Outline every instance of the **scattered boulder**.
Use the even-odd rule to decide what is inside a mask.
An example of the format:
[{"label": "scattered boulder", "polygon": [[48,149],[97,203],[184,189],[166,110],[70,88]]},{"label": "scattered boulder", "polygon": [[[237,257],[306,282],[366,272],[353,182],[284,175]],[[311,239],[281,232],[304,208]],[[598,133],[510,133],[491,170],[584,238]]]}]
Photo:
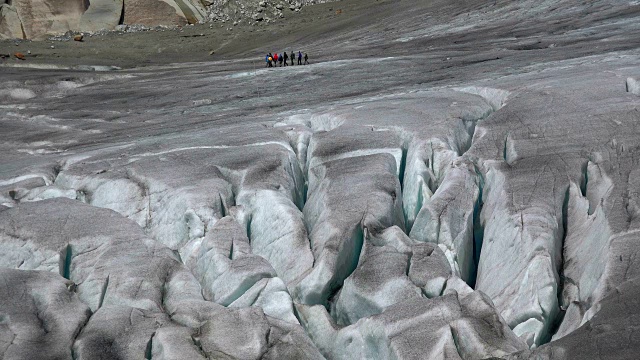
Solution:
[{"label": "scattered boulder", "polygon": [[24,60],[26,59],[24,54],[20,53],[21,52],[16,52],[14,55],[17,59]]},{"label": "scattered boulder", "polygon": [[84,37],[83,35],[79,34],[80,35],[75,35],[73,38],[73,40],[78,42],[82,42]]}]

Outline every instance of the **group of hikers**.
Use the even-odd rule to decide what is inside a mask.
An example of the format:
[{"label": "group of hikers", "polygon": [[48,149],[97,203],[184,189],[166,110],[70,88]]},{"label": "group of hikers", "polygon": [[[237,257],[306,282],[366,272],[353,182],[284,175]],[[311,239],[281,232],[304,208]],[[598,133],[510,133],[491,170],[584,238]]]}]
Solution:
[{"label": "group of hikers", "polygon": [[[294,61],[296,57],[295,53],[292,50],[289,56],[286,51],[282,54],[275,53],[273,55],[270,53],[265,56],[266,67],[275,67],[279,65],[280,67],[284,66],[288,66],[288,62],[290,59],[290,65],[292,66],[294,65]],[[308,56],[305,52],[304,55],[299,51],[297,55],[297,65],[305,65],[309,64],[308,60]],[[302,61],[304,58],[304,64]]]}]

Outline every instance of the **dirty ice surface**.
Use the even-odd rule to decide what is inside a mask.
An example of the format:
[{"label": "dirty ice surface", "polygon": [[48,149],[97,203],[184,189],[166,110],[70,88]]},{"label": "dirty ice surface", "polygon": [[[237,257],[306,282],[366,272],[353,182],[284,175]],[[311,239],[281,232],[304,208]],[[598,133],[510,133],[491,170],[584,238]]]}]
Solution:
[{"label": "dirty ice surface", "polygon": [[[589,6],[568,1],[525,2],[455,8],[449,5],[447,24],[419,17],[406,3],[397,10],[410,20],[405,28],[392,26],[387,38],[368,32],[375,24],[341,31],[335,38],[352,39],[347,47],[361,52],[368,43],[373,54],[386,43],[389,58],[371,57],[246,72],[246,62],[179,65],[106,72],[1,68],[0,99],[0,359],[364,359],[597,358],[634,359],[640,348],[636,330],[640,323],[640,97],[639,4],[594,2]],[[286,91],[270,89],[268,84],[284,84]]]}]

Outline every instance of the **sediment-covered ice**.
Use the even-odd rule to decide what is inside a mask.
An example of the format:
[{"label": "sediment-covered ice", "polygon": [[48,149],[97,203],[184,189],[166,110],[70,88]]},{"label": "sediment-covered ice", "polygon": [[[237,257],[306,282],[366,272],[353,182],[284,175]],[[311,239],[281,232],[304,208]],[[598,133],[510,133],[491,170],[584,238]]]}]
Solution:
[{"label": "sediment-covered ice", "polygon": [[[385,153],[330,161],[310,170],[318,176],[317,185],[310,188],[309,197],[304,209],[305,220],[310,232],[309,236],[315,260],[313,269],[296,285],[295,296],[300,302],[308,304],[325,303],[331,295],[356,268],[363,244],[364,228],[384,228],[396,225],[404,227],[402,219],[399,182],[396,173],[396,162],[393,156]],[[359,192],[368,193],[366,197],[359,196]]]},{"label": "sediment-covered ice", "polygon": [[474,244],[474,221],[478,207],[481,184],[481,180],[477,173],[473,164],[469,162],[457,161],[452,166],[443,180],[441,185],[432,197],[425,202],[417,216],[410,234],[411,238],[424,242],[428,242],[441,245],[455,274],[468,282],[474,281],[476,268],[474,250],[482,244]]},{"label": "sediment-covered ice", "polygon": [[[43,350],[38,341],[48,342],[47,337],[33,337],[42,332],[59,337],[55,343],[69,353],[72,343],[75,356],[82,359],[93,359],[105,355],[121,358],[150,358],[153,353],[171,358],[173,354],[197,353],[210,358],[223,353],[235,358],[260,358],[274,346],[286,353],[300,352],[314,356],[320,356],[293,317],[291,300],[282,281],[267,285],[255,298],[228,308],[205,300],[200,284],[192,273],[179,260],[179,256],[170,249],[147,237],[139,226],[111,210],[90,206],[75,200],[61,198],[24,203],[2,212],[0,246],[4,255],[3,266],[25,270],[2,270],[7,277],[7,285],[23,276],[48,283],[39,287],[32,286],[27,278],[20,282],[25,291],[45,290],[47,295],[37,295],[47,310],[34,307],[36,321],[42,311],[52,311],[49,325],[39,320],[31,333],[35,343],[18,347],[23,354]],[[55,320],[60,316],[73,320],[54,332]],[[297,349],[289,349],[286,344],[291,335],[301,343]],[[255,261],[249,253],[243,254],[239,244],[238,258]],[[256,305],[263,305],[266,311],[284,320],[269,317]],[[47,306],[47,298],[56,295],[55,305]],[[264,335],[276,328],[280,331],[267,339]],[[12,310],[3,306],[2,311],[9,316]],[[52,356],[59,353],[60,349],[52,347]],[[273,270],[263,258],[258,257],[268,267],[273,275]],[[220,238],[224,249],[224,241],[234,239]],[[229,217],[227,221],[240,226]],[[57,283],[50,277],[60,277]],[[230,280],[225,286],[233,285]]]},{"label": "sediment-covered ice", "polygon": [[388,307],[382,314],[362,319],[350,326],[340,328],[332,320],[324,307],[299,305],[298,309],[303,324],[311,338],[325,356],[332,359],[368,358],[389,359],[399,358],[406,359],[420,359],[424,358],[445,359],[482,358],[505,355],[526,348],[524,341],[515,336],[493,308],[489,299],[478,291],[462,299],[455,293],[433,299],[417,298]]},{"label": "sediment-covered ice", "polygon": [[[545,358],[598,357],[635,358],[639,346],[631,329],[635,328],[640,226],[640,176],[637,50],[627,51],[637,27],[634,5],[594,3],[580,17],[567,9],[584,9],[565,1],[536,4],[532,13],[558,5],[551,13],[577,27],[567,31],[559,20],[546,25],[543,36],[529,36],[536,26],[529,17],[500,34],[505,16],[489,28],[455,27],[462,17],[437,27],[456,39],[407,37],[413,54],[374,60],[333,61],[297,68],[255,73],[256,82],[287,85],[292,94],[270,91],[257,96],[239,62],[204,67],[194,64],[122,71],[110,77],[69,70],[4,69],[0,95],[0,268],[9,290],[0,304],[0,348],[6,358],[31,358],[41,350],[55,358],[101,358],[209,359],[434,358],[540,357]],[[504,4],[471,4],[475,16],[492,20]],[[355,43],[386,47],[375,30]],[[424,29],[424,19],[441,17],[412,13]],[[67,319],[59,328],[51,329],[49,319]],[[389,22],[389,34],[406,31]],[[586,57],[598,48],[614,52]],[[418,4],[398,4],[405,10]]]},{"label": "sediment-covered ice", "polygon": [[67,359],[72,357],[71,347],[77,335],[89,319],[91,312],[88,307],[80,301],[74,291],[74,283],[56,274],[48,271],[18,270],[3,268],[0,271],[0,337],[0,356],[4,359]]}]

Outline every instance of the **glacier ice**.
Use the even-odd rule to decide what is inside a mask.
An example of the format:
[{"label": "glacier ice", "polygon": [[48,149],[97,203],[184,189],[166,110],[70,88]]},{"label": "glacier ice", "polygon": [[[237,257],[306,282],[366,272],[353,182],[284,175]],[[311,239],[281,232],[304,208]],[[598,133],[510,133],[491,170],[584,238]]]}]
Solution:
[{"label": "glacier ice", "polygon": [[71,348],[77,335],[92,315],[87,305],[83,304],[73,290],[73,283],[57,274],[51,272],[28,270],[17,270],[6,268],[0,268],[0,356],[4,359],[53,359],[72,358]]},{"label": "glacier ice", "polygon": [[[45,349],[52,357],[92,359],[101,357],[173,359],[190,358],[320,359],[325,358],[588,358],[635,358],[640,343],[630,329],[637,327],[638,241],[640,234],[640,178],[637,51],[628,39],[635,31],[632,5],[593,3],[586,6],[554,1],[534,4],[464,5],[466,10],[425,32],[423,23],[461,5],[446,6],[433,13],[401,13],[403,21],[344,42],[346,48],[388,46],[379,33],[414,36],[390,46],[391,57],[328,62],[276,72],[257,72],[249,87],[244,61],[131,69],[105,75],[76,70],[3,69],[0,93],[0,264],[4,299],[28,299],[0,302],[0,349],[6,358],[33,358],[34,349]],[[253,80],[290,86],[291,94],[271,91],[256,96]],[[539,26],[531,18],[547,20],[543,36],[529,34]],[[429,5],[414,3],[398,4],[400,11]],[[66,322],[54,330],[48,326],[63,315]],[[398,55],[404,43],[416,53]],[[576,29],[560,28],[570,18]]]},{"label": "glacier ice", "polygon": [[433,299],[417,298],[392,305],[379,315],[362,319],[352,325],[342,328],[335,324],[323,306],[298,305],[298,309],[303,325],[322,353],[328,358],[334,359],[365,358],[391,359],[454,358],[460,359],[469,357],[480,358],[505,355],[520,350],[527,349],[525,343],[514,334],[494,310],[489,299],[478,291],[460,300],[455,293]]},{"label": "glacier ice", "polygon": [[424,203],[415,220],[410,236],[414,239],[443,246],[445,253],[450,261],[450,265],[456,275],[468,282],[472,282],[475,278],[474,239],[474,218],[480,194],[480,181],[473,164],[466,162],[455,162],[443,180],[442,184],[429,200]]}]

